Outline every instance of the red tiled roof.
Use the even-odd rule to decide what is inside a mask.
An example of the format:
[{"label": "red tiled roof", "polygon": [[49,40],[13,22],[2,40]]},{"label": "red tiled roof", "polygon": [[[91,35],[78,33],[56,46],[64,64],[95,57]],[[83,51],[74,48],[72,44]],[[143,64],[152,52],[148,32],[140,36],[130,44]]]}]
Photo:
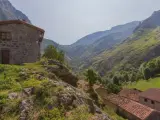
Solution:
[{"label": "red tiled roof", "polygon": [[149,98],[147,99],[153,100],[159,102],[160,102],[160,89],[156,88],[152,88],[150,89],[149,89],[139,94],[140,97]]},{"label": "red tiled roof", "polygon": [[154,110],[146,106],[136,102],[132,100],[130,100],[126,98],[122,97],[118,95],[112,94],[113,95],[109,95],[107,98],[109,101],[118,106],[127,112],[135,116],[141,120],[144,120],[150,116],[154,111]]},{"label": "red tiled roof", "polygon": [[127,98],[138,102],[139,100],[139,94],[142,92],[136,89],[126,89],[128,88],[121,90],[119,93],[119,95]]},{"label": "red tiled roof", "polygon": [[46,32],[44,30],[40,28],[30,24],[24,21],[18,20],[7,20],[5,21],[0,21],[0,25],[9,24],[23,24],[27,26],[31,27],[38,30],[42,32]]}]

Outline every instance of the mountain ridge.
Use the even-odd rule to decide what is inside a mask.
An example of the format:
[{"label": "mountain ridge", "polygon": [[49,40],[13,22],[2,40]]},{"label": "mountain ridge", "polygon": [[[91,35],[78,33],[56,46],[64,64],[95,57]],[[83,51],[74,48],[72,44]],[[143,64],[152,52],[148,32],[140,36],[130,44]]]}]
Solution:
[{"label": "mountain ridge", "polygon": [[0,0],[0,20],[11,20],[22,19],[28,22],[28,23],[32,23],[31,22],[27,16],[23,13],[15,8],[10,2],[11,1],[5,0]]},{"label": "mountain ridge", "polygon": [[120,44],[115,46],[111,49],[110,50],[106,50],[96,56],[93,57],[89,60],[82,64],[81,63],[82,69],[84,69],[92,66],[95,70],[99,72],[102,76],[106,76],[107,74],[108,73],[112,71],[116,71],[132,69],[138,69],[138,68],[142,63],[150,60],[156,57],[160,56],[160,31],[160,20],[159,22],[160,16],[160,11],[155,11],[150,17],[145,20],[135,29],[133,34],[123,42]]}]

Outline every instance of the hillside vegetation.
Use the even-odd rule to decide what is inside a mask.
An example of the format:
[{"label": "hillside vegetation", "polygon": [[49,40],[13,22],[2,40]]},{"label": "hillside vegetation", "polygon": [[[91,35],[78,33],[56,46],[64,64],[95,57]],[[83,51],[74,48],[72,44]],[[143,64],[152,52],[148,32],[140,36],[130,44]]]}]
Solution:
[{"label": "hillside vegetation", "polygon": [[[75,77],[63,64],[53,60],[45,61],[44,60],[39,62],[31,64],[26,64],[21,66],[11,65],[0,65],[0,120],[15,120],[19,119],[36,120],[89,120],[94,120],[94,118],[99,118],[95,120],[109,120],[104,113],[100,114],[89,112],[94,110],[95,105],[90,98],[89,98],[87,94],[69,84],[77,83],[76,75]],[[68,84],[63,81],[69,79]]]},{"label": "hillside vegetation", "polygon": [[97,56],[92,58],[88,65],[80,66],[83,68],[90,66],[91,66],[97,70],[100,74],[104,76],[105,75],[110,71],[114,71],[125,70],[134,68],[138,68],[140,65],[142,63],[160,55],[159,49],[160,49],[159,44],[160,46],[160,27],[155,28],[157,29],[146,29],[139,31],[138,31],[135,33],[129,38],[121,44],[117,46],[116,45],[113,49],[105,51],[101,54]]}]

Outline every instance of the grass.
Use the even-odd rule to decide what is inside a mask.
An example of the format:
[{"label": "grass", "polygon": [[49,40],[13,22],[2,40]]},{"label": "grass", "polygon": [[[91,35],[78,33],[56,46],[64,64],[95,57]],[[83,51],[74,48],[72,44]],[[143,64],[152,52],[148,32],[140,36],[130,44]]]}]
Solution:
[{"label": "grass", "polygon": [[90,65],[98,71],[103,73],[104,75],[104,76],[111,70],[115,70],[115,71],[120,68],[121,68],[122,65],[130,64],[135,67],[135,66],[139,66],[144,60],[144,56],[150,51],[156,47],[154,46],[160,45],[160,38],[158,32],[160,32],[160,28],[159,27],[155,29],[148,29],[143,32],[139,33],[136,33],[131,36],[128,41],[123,42],[122,44],[118,45],[111,49],[103,52],[97,56],[95,56],[90,60],[92,64]]},{"label": "grass", "polygon": [[149,79],[148,81],[144,80],[139,80],[138,82],[130,83],[129,85],[123,86],[126,88],[136,88],[140,90],[144,91],[150,88],[160,88],[160,77],[156,77],[156,78]]},{"label": "grass", "polygon": [[104,110],[105,114],[106,112],[112,120],[127,120],[123,118],[116,114],[113,109],[109,107],[105,107]]}]

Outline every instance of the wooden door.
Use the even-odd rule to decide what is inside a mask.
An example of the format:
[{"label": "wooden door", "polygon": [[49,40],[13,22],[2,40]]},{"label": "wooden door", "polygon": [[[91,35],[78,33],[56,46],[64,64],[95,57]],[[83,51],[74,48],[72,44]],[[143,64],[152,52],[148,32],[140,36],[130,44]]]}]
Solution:
[{"label": "wooden door", "polygon": [[8,50],[1,50],[2,64],[9,64],[10,62],[10,51]]}]

